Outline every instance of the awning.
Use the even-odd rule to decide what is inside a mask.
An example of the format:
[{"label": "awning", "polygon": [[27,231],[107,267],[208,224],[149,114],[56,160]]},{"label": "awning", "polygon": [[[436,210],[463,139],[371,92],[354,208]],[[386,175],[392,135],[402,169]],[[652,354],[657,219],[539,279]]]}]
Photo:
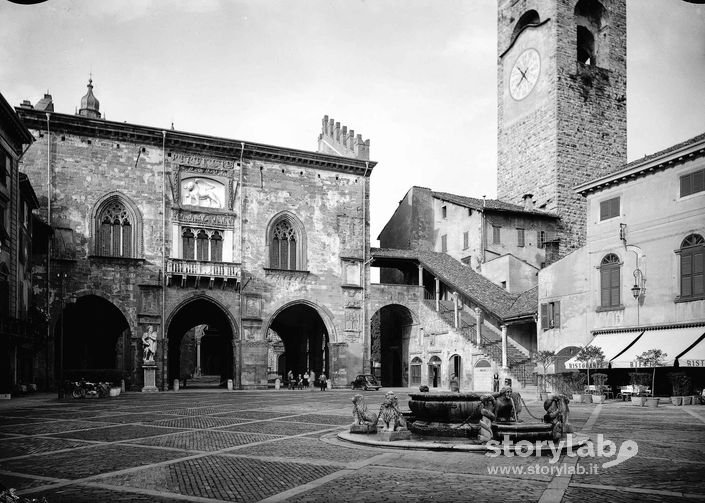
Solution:
[{"label": "awning", "polygon": [[682,353],[676,357],[680,367],[705,367],[705,332],[705,328],[701,328],[704,332],[697,340]]},{"label": "awning", "polygon": [[[676,358],[690,348],[705,332],[705,326],[698,327],[664,328],[647,329],[633,344],[620,353],[616,354],[610,362],[611,368],[640,368],[636,358],[646,351],[653,349],[659,349],[666,355],[661,366],[672,367]],[[697,351],[697,345],[691,349]]]},{"label": "awning", "polygon": [[[593,340],[587,345],[594,346],[601,348],[605,357],[603,361],[590,363],[590,368],[600,369],[604,368],[608,368],[608,362],[623,351],[623,350],[643,333],[643,330],[635,330],[618,332],[602,333],[594,336]],[[576,370],[588,368],[586,362],[578,361],[576,355],[565,362],[565,366],[566,370]]]}]

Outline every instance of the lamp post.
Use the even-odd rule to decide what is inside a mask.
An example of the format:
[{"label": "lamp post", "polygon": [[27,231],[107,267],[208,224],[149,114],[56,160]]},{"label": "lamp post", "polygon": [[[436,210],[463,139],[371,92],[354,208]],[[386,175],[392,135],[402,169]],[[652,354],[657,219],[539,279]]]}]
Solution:
[{"label": "lamp post", "polygon": [[640,322],[640,297],[645,293],[645,289],[643,286],[643,274],[639,268],[637,267],[633,273],[634,279],[634,285],[631,289],[632,294],[634,298],[637,302],[637,327]]},{"label": "lamp post", "polygon": [[61,319],[61,323],[58,342],[58,387],[58,398],[63,400],[64,396],[64,337],[65,315],[64,311],[65,303],[65,279],[68,278],[68,273],[64,272],[60,272],[56,274],[59,284],[60,312]]}]

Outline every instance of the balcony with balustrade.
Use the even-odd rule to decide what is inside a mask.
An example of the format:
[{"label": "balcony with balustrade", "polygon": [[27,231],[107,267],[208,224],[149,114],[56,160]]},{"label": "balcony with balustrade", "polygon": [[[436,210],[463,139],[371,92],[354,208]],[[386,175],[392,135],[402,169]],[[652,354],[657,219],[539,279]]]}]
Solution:
[{"label": "balcony with balustrade", "polygon": [[171,258],[167,260],[166,271],[167,286],[179,286],[183,288],[190,287],[198,288],[205,287],[212,289],[217,286],[223,289],[230,287],[234,289],[238,289],[240,284],[241,272],[241,267],[239,263],[206,261]]}]

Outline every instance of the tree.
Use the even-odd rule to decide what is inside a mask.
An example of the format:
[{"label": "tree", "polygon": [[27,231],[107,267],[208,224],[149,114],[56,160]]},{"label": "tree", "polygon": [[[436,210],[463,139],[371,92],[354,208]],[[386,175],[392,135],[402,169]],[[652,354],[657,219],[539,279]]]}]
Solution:
[{"label": "tree", "polygon": [[591,364],[595,365],[596,369],[598,362],[603,362],[605,357],[602,349],[598,346],[594,346],[586,345],[580,350],[576,356],[577,360],[585,363],[587,370],[587,381],[589,385],[590,379],[589,373]]},{"label": "tree", "polygon": [[553,364],[556,358],[555,351],[543,350],[541,351],[537,351],[532,354],[532,359],[536,364],[540,364],[543,368],[543,377],[542,384],[543,392],[546,392],[545,386],[545,382],[547,370],[549,366]]},{"label": "tree", "polygon": [[659,349],[651,349],[646,351],[645,351],[640,355],[636,357],[636,359],[640,366],[647,367],[652,367],[653,371],[652,376],[652,397],[655,393],[655,371],[657,366],[662,366],[667,355]]}]

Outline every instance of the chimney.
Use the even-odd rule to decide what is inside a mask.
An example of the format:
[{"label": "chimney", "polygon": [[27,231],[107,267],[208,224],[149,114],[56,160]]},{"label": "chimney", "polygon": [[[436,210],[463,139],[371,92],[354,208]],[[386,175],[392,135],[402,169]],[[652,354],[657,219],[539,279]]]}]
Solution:
[{"label": "chimney", "polygon": [[355,135],[355,131],[325,115],[322,120],[322,127],[318,139],[318,152],[326,154],[360,159],[363,160],[369,160],[369,156],[370,140],[363,140],[360,134]]},{"label": "chimney", "polygon": [[36,103],[35,109],[43,111],[52,112],[54,111],[54,107],[52,97],[50,93],[45,93],[43,98]]},{"label": "chimney", "polygon": [[523,207],[525,211],[534,211],[534,207],[533,194],[527,193],[522,196],[523,202]]},{"label": "chimney", "polygon": [[25,99],[25,101],[24,99],[20,105],[20,108],[31,109],[33,109],[34,108],[30,101]]}]

